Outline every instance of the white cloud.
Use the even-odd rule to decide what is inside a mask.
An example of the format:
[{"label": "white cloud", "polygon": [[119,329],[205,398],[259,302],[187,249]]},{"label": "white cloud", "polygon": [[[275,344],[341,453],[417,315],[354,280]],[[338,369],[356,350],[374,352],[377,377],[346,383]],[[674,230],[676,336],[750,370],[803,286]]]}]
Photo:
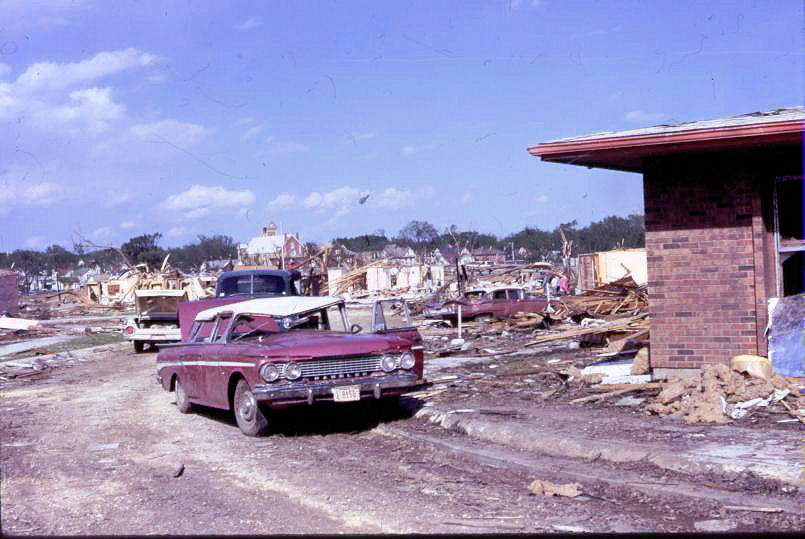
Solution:
[{"label": "white cloud", "polygon": [[93,58],[75,63],[67,63],[37,62],[28,67],[15,81],[15,89],[22,94],[30,94],[56,90],[91,81],[127,70],[147,66],[155,62],[158,58],[151,54],[142,52],[135,48],[97,53]]},{"label": "white cloud", "polygon": [[469,202],[472,198],[472,193],[468,192],[467,192],[463,195],[462,200],[465,203]]},{"label": "white cloud", "polygon": [[166,233],[166,237],[178,237],[186,235],[188,231],[185,227],[181,226],[177,226],[169,229]]},{"label": "white cloud", "polygon": [[[68,93],[69,101],[63,104],[55,104],[33,100],[10,98],[15,101],[7,112],[25,115],[30,114],[34,125],[42,129],[49,130],[56,128],[66,128],[74,132],[79,129],[89,131],[95,134],[107,131],[112,122],[122,117],[125,112],[125,106],[114,102],[110,96],[111,88],[88,88]],[[4,113],[0,108],[0,117]]]},{"label": "white cloud", "polygon": [[129,130],[135,136],[143,140],[167,141],[183,147],[187,147],[192,146],[211,134],[213,130],[197,124],[182,122],[172,119],[168,119],[160,121],[146,124],[132,125]]},{"label": "white cloud", "polygon": [[249,19],[243,22],[236,27],[240,30],[249,30],[258,27],[262,25],[261,21],[255,17],[250,17]]},{"label": "white cloud", "polygon": [[548,198],[547,195],[543,194],[536,197],[535,196],[534,202],[537,203],[544,203],[548,202]]},{"label": "white cloud", "polygon": [[46,182],[29,185],[23,189],[21,196],[22,200],[26,205],[33,206],[39,206],[46,207],[63,198],[65,194],[65,189],[60,185],[53,183]]},{"label": "white cloud", "polygon": [[4,63],[0,62],[0,77],[2,77],[12,72],[12,67]]},{"label": "white cloud", "polygon": [[129,220],[125,220],[120,223],[120,228],[124,230],[129,230],[135,227],[136,225],[135,221]]},{"label": "white cloud", "polygon": [[235,123],[236,126],[241,126],[253,123],[256,121],[253,117],[243,117],[238,119]]},{"label": "white cloud", "polygon": [[269,146],[267,151],[269,155],[278,156],[295,153],[304,152],[308,150],[307,146],[293,141],[275,141],[273,137],[268,137],[266,140]]},{"label": "white cloud", "polygon": [[93,238],[99,239],[103,239],[110,238],[114,235],[114,231],[110,226],[106,226],[97,229],[91,234]]},{"label": "white cloud", "polygon": [[250,127],[241,137],[241,140],[245,141],[255,136],[261,132],[264,128],[263,124]]},{"label": "white cloud", "polygon": [[628,121],[638,123],[643,123],[661,121],[670,118],[669,114],[661,112],[657,112],[651,113],[639,111],[631,111],[625,114],[625,119]]},{"label": "white cloud", "polygon": [[[71,136],[77,136],[85,132],[96,134],[106,132],[112,123],[125,115],[126,107],[113,101],[110,87],[97,87],[92,85],[96,80],[128,70],[149,65],[156,61],[156,56],[131,48],[123,50],[102,52],[89,59],[71,63],[38,62],[32,64],[19,75],[14,82],[0,82],[0,119],[25,119],[26,124],[52,133],[56,130],[64,131]],[[8,71],[1,67],[0,71]]]},{"label": "white cloud", "polygon": [[401,155],[405,156],[403,157],[408,157],[413,155],[417,153],[417,149],[412,146],[408,145],[405,145],[400,151]]},{"label": "white cloud", "polygon": [[269,211],[276,211],[292,207],[296,204],[297,200],[295,196],[286,193],[282,193],[266,204]]},{"label": "white cloud", "polygon": [[431,198],[434,190],[428,185],[414,191],[403,190],[393,187],[374,193],[363,192],[351,186],[344,186],[328,192],[322,193],[315,191],[310,193],[302,202],[303,206],[319,213],[330,211],[334,212],[334,217],[340,217],[346,215],[360,205],[359,200],[366,195],[365,207],[375,209],[397,209],[411,206],[418,200]]},{"label": "white cloud", "polygon": [[29,248],[35,249],[39,249],[43,248],[47,246],[47,238],[40,236],[32,236],[25,240],[25,246]]},{"label": "white cloud", "polygon": [[255,197],[252,191],[248,190],[240,191],[228,190],[222,186],[210,186],[194,185],[185,191],[168,197],[160,206],[164,210],[180,212],[182,218],[188,220],[198,219],[209,214],[211,210],[226,208],[248,206],[254,203]]},{"label": "white cloud", "polygon": [[388,188],[378,193],[372,193],[367,201],[367,206],[372,208],[389,209],[398,209],[404,207],[410,206],[417,200],[431,198],[434,190],[428,185],[416,191],[408,191],[395,188]]},{"label": "white cloud", "polygon": [[185,220],[196,220],[206,216],[210,213],[209,207],[201,207],[197,208],[188,210],[181,214],[181,218]]},{"label": "white cloud", "polygon": [[318,192],[313,192],[309,194],[304,201],[305,207],[313,209],[318,212],[335,211],[334,217],[339,217],[348,214],[357,203],[357,201],[361,194],[357,189],[348,186],[344,186],[322,194]]},{"label": "white cloud", "polygon": [[103,195],[101,203],[105,208],[110,208],[133,201],[134,196],[123,188],[114,190],[108,189]]}]

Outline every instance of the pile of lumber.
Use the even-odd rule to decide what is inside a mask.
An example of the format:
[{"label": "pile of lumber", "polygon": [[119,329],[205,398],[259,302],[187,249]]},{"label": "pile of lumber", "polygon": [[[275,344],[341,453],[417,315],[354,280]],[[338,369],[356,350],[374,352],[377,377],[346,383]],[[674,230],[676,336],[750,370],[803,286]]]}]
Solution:
[{"label": "pile of lumber", "polygon": [[366,287],[366,274],[369,269],[384,264],[384,260],[379,260],[355,269],[343,275],[333,283],[328,283],[321,288],[320,295],[328,295],[335,296],[343,293],[348,290],[351,286],[361,285],[362,287]]},{"label": "pile of lumber", "polygon": [[649,329],[649,321],[646,314],[634,316],[612,320],[592,327],[575,327],[565,330],[542,335],[536,339],[526,343],[522,346],[532,346],[552,341],[592,335],[603,335],[608,336],[612,334],[627,333],[639,333]]},{"label": "pile of lumber", "polygon": [[593,289],[583,291],[581,295],[561,297],[561,300],[569,310],[570,314],[592,316],[625,314],[626,313],[636,313],[638,310],[648,308],[648,298],[647,285],[638,285],[629,275],[620,279]]}]

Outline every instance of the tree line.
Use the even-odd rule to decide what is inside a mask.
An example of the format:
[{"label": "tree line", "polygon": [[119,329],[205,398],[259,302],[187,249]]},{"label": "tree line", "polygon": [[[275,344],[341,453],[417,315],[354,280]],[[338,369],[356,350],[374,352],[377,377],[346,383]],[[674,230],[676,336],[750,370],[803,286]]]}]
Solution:
[{"label": "tree line", "polygon": [[[483,247],[494,247],[510,255],[513,247],[515,252],[524,246],[529,253],[524,257],[527,261],[555,260],[562,247],[562,232],[566,239],[573,242],[573,254],[608,250],[618,247],[631,248],[644,246],[645,238],[644,216],[633,214],[626,217],[610,216],[581,228],[576,221],[564,223],[549,231],[528,227],[501,238],[491,234],[460,230],[453,225],[440,232],[428,221],[412,220],[395,235],[389,236],[381,229],[365,235],[335,238],[334,242],[356,252],[382,249],[391,243],[412,248],[419,254],[447,246],[473,250]],[[100,247],[88,242],[75,242],[71,251],[55,243],[44,250],[16,250],[11,253],[0,253],[0,268],[13,267],[28,274],[41,275],[56,270],[74,269],[82,259],[86,267],[100,266],[102,272],[113,272],[125,265],[121,252],[131,265],[147,263],[150,269],[159,269],[166,255],[170,254],[170,265],[185,272],[196,272],[205,261],[237,259],[237,243],[228,235],[198,236],[196,241],[180,247],[164,248],[159,245],[163,234],[157,232],[133,237],[118,247]],[[315,249],[315,244],[305,244],[311,255]]]},{"label": "tree line", "polygon": [[535,227],[526,227],[520,231],[499,238],[492,234],[469,231],[461,231],[453,224],[440,233],[430,222],[412,220],[395,235],[388,237],[382,229],[369,234],[337,238],[333,241],[352,251],[380,250],[390,243],[413,248],[418,254],[445,246],[467,248],[471,251],[483,247],[494,247],[510,255],[513,247],[515,252],[524,246],[528,253],[525,258],[529,261],[550,260],[555,259],[562,248],[562,234],[573,243],[573,254],[610,250],[614,248],[636,248],[645,246],[645,227],[643,215],[633,214],[626,217],[610,216],[580,228],[576,220],[563,223],[548,232]]},{"label": "tree line", "polygon": [[67,270],[76,268],[81,260],[86,268],[99,266],[102,272],[113,272],[126,265],[121,253],[125,256],[125,260],[132,265],[147,263],[150,269],[159,269],[166,256],[170,254],[170,265],[187,272],[197,271],[203,262],[211,260],[237,259],[236,243],[230,236],[222,235],[205,236],[199,235],[197,241],[180,247],[164,248],[158,245],[162,237],[161,233],[139,235],[129,239],[118,248],[111,246],[99,248],[86,242],[74,242],[72,251],[56,244],[47,247],[44,251],[30,250],[16,250],[10,253],[0,253],[0,268],[13,267],[28,274],[40,275],[50,273],[54,270]]}]

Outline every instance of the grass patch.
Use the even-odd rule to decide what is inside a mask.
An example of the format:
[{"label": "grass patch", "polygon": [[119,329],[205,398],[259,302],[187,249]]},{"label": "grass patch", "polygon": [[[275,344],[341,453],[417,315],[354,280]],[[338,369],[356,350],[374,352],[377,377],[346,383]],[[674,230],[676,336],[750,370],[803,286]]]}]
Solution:
[{"label": "grass patch", "polygon": [[[41,347],[34,350],[46,350],[50,353],[60,353],[88,348],[96,346],[119,343],[124,341],[123,337],[118,333],[100,333],[96,334],[83,336],[67,341]],[[4,360],[14,360],[28,358],[40,355],[31,350],[3,357]]]}]

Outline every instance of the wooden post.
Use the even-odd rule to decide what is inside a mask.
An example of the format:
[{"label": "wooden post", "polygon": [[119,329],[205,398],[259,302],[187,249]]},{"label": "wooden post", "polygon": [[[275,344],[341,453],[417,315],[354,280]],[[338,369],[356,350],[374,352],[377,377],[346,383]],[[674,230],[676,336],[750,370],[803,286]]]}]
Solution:
[{"label": "wooden post", "polygon": [[457,308],[458,326],[457,324],[458,330],[458,339],[462,338],[462,308],[461,304],[458,304]]}]

